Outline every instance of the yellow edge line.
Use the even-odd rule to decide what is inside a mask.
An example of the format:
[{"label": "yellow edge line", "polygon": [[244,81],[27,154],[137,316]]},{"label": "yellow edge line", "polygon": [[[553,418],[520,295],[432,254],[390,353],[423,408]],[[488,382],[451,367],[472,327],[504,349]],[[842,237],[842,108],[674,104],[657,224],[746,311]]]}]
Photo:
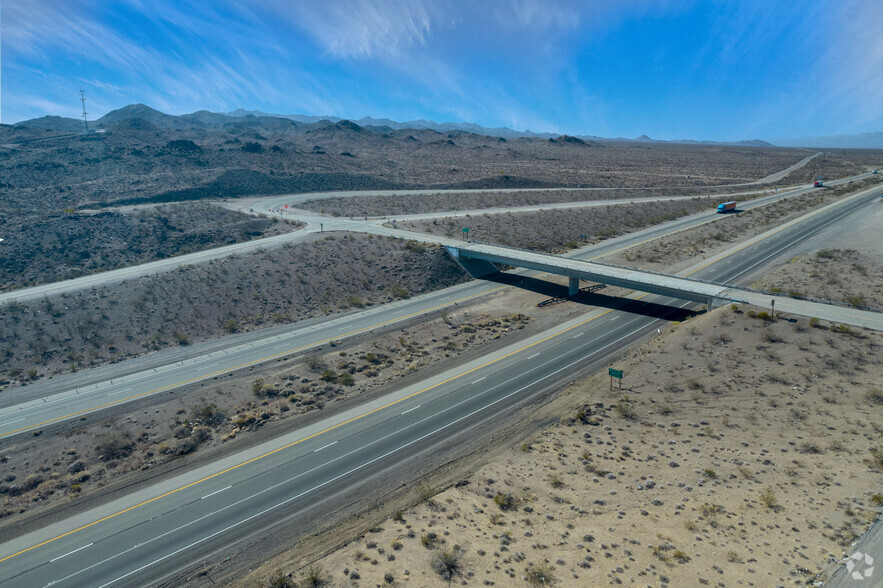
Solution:
[{"label": "yellow edge line", "polygon": [[180,386],[244,368],[284,356],[337,339],[341,339],[392,323],[423,314],[476,297],[486,295],[503,289],[508,286],[501,286],[485,292],[478,293],[441,304],[416,312],[391,319],[309,344],[298,347],[276,354],[203,375],[198,377],[192,378],[141,393],[65,415],[3,433],[0,433],[0,438],[4,437],[59,421],[68,419],[104,408]]},{"label": "yellow edge line", "polygon": [[[539,344],[561,335],[616,310],[610,309],[602,313],[509,353],[414,393],[338,424],[221,471],[118,512],[107,516],[3,558],[0,563],[83,530],[194,486],[262,459],[350,423],[354,422],[409,399],[531,348]],[[377,324],[375,327],[429,311],[480,295],[476,294],[458,300]],[[208,374],[204,377],[233,370],[262,361],[267,360],[302,349],[298,348],[293,350],[244,364],[230,369]],[[753,244],[748,243],[720,258],[701,267],[686,275],[690,275]],[[339,336],[344,337],[372,328],[367,327]],[[154,392],[173,386],[184,384],[201,378],[197,378],[158,389]],[[787,227],[779,227],[771,236]],[[507,286],[503,286],[492,290],[488,293],[500,290]],[[649,294],[645,293],[633,300],[639,299]],[[335,339],[330,338],[316,343],[316,344]],[[116,401],[102,406],[107,406],[121,401]],[[131,397],[136,398],[150,392]],[[72,417],[80,413],[73,413]]]},{"label": "yellow edge line", "polygon": [[382,406],[342,422],[246,461],[150,499],[87,524],[0,559],[3,562],[88,528],[189,488],[258,461],[279,452],[366,417],[424,393],[483,368],[498,362],[570,331],[616,310],[610,309],[600,314],[545,337],[535,342],[440,382]]}]

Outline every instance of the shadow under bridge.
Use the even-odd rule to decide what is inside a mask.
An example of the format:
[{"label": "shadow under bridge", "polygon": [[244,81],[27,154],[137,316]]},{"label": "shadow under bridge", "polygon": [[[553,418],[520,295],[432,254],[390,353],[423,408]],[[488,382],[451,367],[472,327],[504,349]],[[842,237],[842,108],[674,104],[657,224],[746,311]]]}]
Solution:
[{"label": "shadow under bridge", "polygon": [[526,268],[553,274],[569,277],[569,296],[575,296],[579,291],[581,280],[693,301],[707,304],[709,309],[730,301],[729,286],[595,262],[572,259],[556,255],[529,251],[495,245],[472,243],[462,246],[444,246],[448,253],[473,277],[481,278],[500,272],[496,264]]}]

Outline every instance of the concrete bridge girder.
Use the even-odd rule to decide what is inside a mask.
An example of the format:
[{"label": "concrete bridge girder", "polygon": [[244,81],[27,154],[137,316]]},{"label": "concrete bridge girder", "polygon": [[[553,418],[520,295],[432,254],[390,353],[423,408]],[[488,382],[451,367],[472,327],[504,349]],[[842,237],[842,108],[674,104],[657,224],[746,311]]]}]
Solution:
[{"label": "concrete bridge girder", "polygon": [[[668,286],[661,284],[655,284],[614,276],[609,270],[604,273],[597,273],[590,270],[591,262],[584,262],[587,267],[586,271],[556,266],[551,263],[538,262],[522,259],[517,259],[481,252],[459,249],[456,257],[461,263],[467,259],[492,263],[507,264],[569,277],[569,292],[574,293],[574,284],[578,292],[579,280],[585,280],[623,288],[662,295],[707,304],[714,295],[707,292],[699,292],[680,289],[675,286]],[[576,260],[561,259],[569,263]],[[716,291],[721,288],[711,287]],[[679,280],[673,277],[670,279]]]},{"label": "concrete bridge girder", "polygon": [[480,278],[500,272],[495,265],[489,261],[467,257],[460,255],[460,249],[453,247],[445,247],[446,250],[456,262],[474,278]]}]

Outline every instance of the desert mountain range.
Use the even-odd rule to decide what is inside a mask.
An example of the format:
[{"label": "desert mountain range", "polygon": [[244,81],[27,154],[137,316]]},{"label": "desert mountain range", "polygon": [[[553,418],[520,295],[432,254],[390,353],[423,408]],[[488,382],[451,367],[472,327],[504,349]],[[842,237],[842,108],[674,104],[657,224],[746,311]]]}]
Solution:
[{"label": "desert mountain range", "polygon": [[[362,129],[382,133],[406,129],[423,130],[432,130],[442,133],[452,133],[463,132],[508,139],[521,138],[556,138],[559,134],[516,130],[504,127],[490,128],[467,122],[436,122],[422,119],[399,122],[386,118],[377,119],[367,116],[352,121],[335,116],[314,116],[290,114],[271,114],[258,111],[248,111],[240,108],[228,113],[216,113],[203,110],[178,116],[166,114],[142,104],[134,104],[110,112],[98,119],[89,123],[92,129],[101,129],[126,120],[142,119],[158,126],[171,129],[215,128],[238,122],[260,123],[279,128],[287,126],[289,131],[303,131],[339,123],[350,123]],[[55,116],[45,116],[16,123],[19,127],[70,132],[82,131],[82,120]],[[727,142],[684,140],[657,141],[644,134],[634,139],[624,138],[606,138],[590,135],[574,135],[584,141],[619,141],[714,144],[768,147],[773,144],[760,140]]]}]

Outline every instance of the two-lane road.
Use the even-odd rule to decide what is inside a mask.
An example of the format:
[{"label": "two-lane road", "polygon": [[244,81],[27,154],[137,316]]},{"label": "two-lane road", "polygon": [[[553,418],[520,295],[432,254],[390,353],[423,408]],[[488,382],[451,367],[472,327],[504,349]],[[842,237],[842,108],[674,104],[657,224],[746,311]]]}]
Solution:
[{"label": "two-lane road", "polygon": [[[685,303],[660,297],[642,296],[640,302],[623,300],[624,308],[593,310],[573,321],[421,383],[274,441],[64,521],[0,545],[0,583],[12,586],[44,586],[50,584],[71,586],[142,585],[162,579],[194,561],[274,526],[298,520],[303,513],[327,508],[328,501],[358,496],[380,475],[418,461],[420,455],[448,439],[456,439],[472,429],[490,426],[514,407],[529,401],[533,396],[604,363],[610,355],[655,330],[660,318]],[[691,272],[697,278],[714,274],[728,282],[752,264],[775,251],[784,256],[801,242],[796,233],[803,231],[808,239],[814,229],[831,228],[831,216],[818,214],[769,236],[763,248],[748,253],[739,267],[717,261]],[[850,201],[851,215],[877,203],[869,198]]]},{"label": "two-lane road", "polygon": [[[153,355],[147,367],[142,359],[126,362],[95,372],[100,375],[112,369],[111,377],[90,379],[83,373],[48,380],[5,394],[0,404],[0,442],[7,438],[176,389],[187,384],[211,379],[232,371],[305,352],[333,340],[342,340],[417,317],[500,290],[502,286],[493,283],[474,281],[459,286],[368,310],[337,317],[322,322],[310,321],[305,325],[293,325],[288,331],[275,329],[265,338],[250,337],[244,342],[225,347],[214,345],[206,353],[203,346],[197,346],[188,354],[173,350]],[[707,274],[707,279],[727,283],[726,275],[749,276],[781,254],[790,244],[769,248],[769,236],[760,236],[737,248],[738,255],[723,254],[711,260],[718,269]],[[569,254],[576,259],[596,260],[616,251],[719,218],[713,211],[690,216],[581,249]],[[793,221],[771,232],[786,236],[792,244],[802,241],[872,200],[883,190],[882,186],[808,214],[813,221]],[[398,235],[406,234],[435,242],[436,237],[375,226],[376,230]],[[832,306],[830,320],[846,320],[845,311]],[[746,205],[746,209],[761,206],[776,197],[771,196]],[[535,276],[536,272],[522,271],[520,275]],[[162,363],[162,357],[170,357],[170,362]],[[455,245],[463,242],[451,240]]]}]

